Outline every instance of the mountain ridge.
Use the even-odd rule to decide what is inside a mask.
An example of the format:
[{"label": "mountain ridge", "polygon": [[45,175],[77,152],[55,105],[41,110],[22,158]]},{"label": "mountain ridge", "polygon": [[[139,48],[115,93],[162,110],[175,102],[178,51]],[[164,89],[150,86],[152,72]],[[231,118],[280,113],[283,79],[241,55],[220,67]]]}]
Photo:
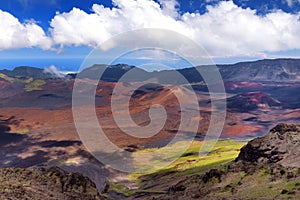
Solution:
[{"label": "mountain ridge", "polygon": [[[266,59],[254,61],[240,62],[233,64],[216,64],[222,77],[226,81],[269,81],[278,82],[285,81],[287,82],[300,81],[300,59],[286,58],[280,58],[276,59]],[[135,66],[124,64],[109,65],[99,64],[95,64],[90,67],[83,70],[79,73],[83,77],[93,77],[94,73],[94,70],[101,70],[101,68],[106,67],[106,71],[104,71],[101,80],[112,82],[116,82],[126,73],[133,69],[135,70],[134,74],[128,77],[127,81],[142,81],[153,78],[157,79],[159,83],[166,83],[177,84],[181,82],[174,79],[176,73],[180,73],[190,82],[200,82],[204,80],[199,73],[201,67],[201,71],[209,70],[208,69],[211,65],[196,66],[196,67],[172,70],[166,70],[149,72]],[[21,66],[11,70],[0,70],[0,73],[4,74],[9,77],[15,77],[19,76],[43,79],[53,78],[53,74],[45,73],[43,69],[31,67]],[[73,73],[67,76],[70,78],[75,77]],[[96,77],[92,79],[97,79],[100,77]]]}]

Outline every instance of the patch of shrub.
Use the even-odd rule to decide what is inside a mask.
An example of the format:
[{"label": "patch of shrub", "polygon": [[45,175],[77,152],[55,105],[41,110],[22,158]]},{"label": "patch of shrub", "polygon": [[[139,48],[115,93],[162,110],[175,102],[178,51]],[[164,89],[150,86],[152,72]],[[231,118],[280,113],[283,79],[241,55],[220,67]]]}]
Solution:
[{"label": "patch of shrub", "polygon": [[269,175],[271,173],[267,170],[265,170],[264,173],[264,175]]},{"label": "patch of shrub", "polygon": [[281,192],[281,194],[287,194],[289,191],[285,189],[284,188]]},{"label": "patch of shrub", "polygon": [[280,172],[281,175],[284,175],[286,173],[284,169],[281,169]]}]

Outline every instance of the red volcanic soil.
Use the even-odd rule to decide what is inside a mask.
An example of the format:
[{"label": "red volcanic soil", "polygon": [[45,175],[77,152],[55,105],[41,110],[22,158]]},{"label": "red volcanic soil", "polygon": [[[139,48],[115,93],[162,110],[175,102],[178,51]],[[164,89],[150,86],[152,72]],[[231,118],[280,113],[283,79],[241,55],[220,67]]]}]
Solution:
[{"label": "red volcanic soil", "polygon": [[227,103],[227,107],[231,110],[237,112],[249,112],[260,109],[266,109],[270,107],[278,107],[282,104],[279,101],[273,98],[267,94],[262,92],[247,92],[228,98]]},{"label": "red volcanic soil", "polygon": [[[167,88],[159,87],[152,85],[140,88],[134,92],[131,98],[129,108],[133,121],[142,126],[150,124],[149,111],[150,106],[156,104],[162,105],[165,109],[167,114],[167,120],[162,130],[152,137],[144,139],[133,137],[122,132],[115,122],[112,115],[110,104],[111,94],[115,84],[116,83],[100,82],[96,94],[96,109],[99,122],[107,136],[113,143],[120,147],[125,148],[130,145],[145,145],[149,143],[153,144],[170,139],[176,134],[180,123],[180,108],[177,99],[172,90],[182,94],[182,87]],[[19,122],[11,125],[11,132],[19,133],[30,135],[30,137],[40,138],[40,140],[79,140],[73,120],[72,111],[70,107],[63,109],[43,109],[45,102],[51,100],[48,98],[53,98],[58,99],[52,95],[61,95],[58,91],[62,88],[69,87],[69,84],[65,84],[61,82],[56,83],[50,82],[45,85],[46,90],[23,93],[28,98],[15,99],[16,102],[31,101],[30,105],[34,103],[32,99],[36,97],[35,101],[40,103],[36,105],[43,107],[41,108],[27,107],[23,108],[9,107],[0,109],[0,112],[4,119],[12,117]],[[121,83],[122,92],[115,98],[121,99],[127,96],[126,87],[125,83]],[[191,119],[192,122],[205,120],[210,118],[207,113],[200,117]],[[189,103],[190,99],[186,96],[185,102]],[[59,98],[58,102],[62,103],[66,101]],[[41,93],[46,100],[41,101]],[[87,89],[87,87],[82,87],[82,90]],[[201,133],[205,133],[202,127]],[[189,132],[188,128],[183,131]],[[25,96],[16,96],[20,98]],[[86,84],[83,81],[82,85]]]},{"label": "red volcanic soil", "polygon": [[11,84],[9,82],[0,80],[0,88],[1,90],[5,88]]},{"label": "red volcanic soil", "polygon": [[[167,116],[167,120],[162,130],[153,137],[145,139],[136,138],[128,135],[122,132],[113,119],[110,103],[116,83],[100,81],[99,83],[88,79],[85,79],[78,82],[80,90],[83,94],[90,89],[89,84],[98,84],[96,92],[96,109],[99,122],[106,134],[112,142],[121,147],[125,148],[130,145],[142,145],[158,143],[162,140],[168,140],[175,135],[180,124],[181,113],[178,100],[174,94],[174,90],[178,94],[184,94],[186,88],[179,86],[162,87],[154,84],[143,86],[134,91],[127,91],[127,86],[136,86],[137,82],[125,83],[118,83],[121,89],[120,93],[114,96],[118,101],[131,95],[129,108],[131,116],[134,122],[142,126],[146,126],[150,123],[149,112],[150,106],[156,104],[162,105],[166,110]],[[40,140],[79,140],[73,120],[71,105],[71,99],[73,84],[73,80],[50,80],[43,86],[43,90],[28,92],[24,92],[11,98],[5,99],[8,106],[2,105],[6,108],[0,108],[0,114],[7,119],[13,116],[19,122],[11,125],[11,132],[21,133],[40,138]],[[262,109],[256,105],[262,104],[271,105],[279,103],[268,95],[262,92],[248,92],[229,98],[228,109],[231,106],[236,109],[228,113],[223,134],[226,137],[233,137],[256,136],[265,132],[272,125],[282,119],[286,121],[293,120],[299,120],[299,112],[293,111],[285,112],[279,108],[277,109]],[[188,119],[192,122],[199,121],[199,125],[198,134],[202,136],[206,134],[210,119],[210,105],[207,103],[200,106],[200,112],[201,116]],[[183,95],[184,102],[188,105],[192,102],[188,92]],[[240,82],[239,84],[254,87],[256,83]],[[188,126],[184,132],[189,133],[190,131]],[[241,108],[244,108],[244,113],[238,112]],[[18,109],[15,105],[24,106]],[[250,102],[249,106],[245,108],[245,105]],[[201,94],[205,100],[205,93]],[[251,108],[251,113],[247,111]],[[203,99],[198,96],[199,100]]]},{"label": "red volcanic soil", "polygon": [[[65,140],[69,139],[71,140],[78,139],[73,123],[71,110],[47,110],[36,108],[2,108],[0,111],[3,120],[12,117],[18,123],[10,124],[11,132],[14,132],[24,134],[30,134],[31,136],[34,134],[38,135],[39,133],[42,134],[45,132],[43,130],[48,128],[53,129],[48,136],[44,138],[45,140],[50,139],[61,140]],[[56,134],[56,129],[58,129],[60,128],[66,127],[60,131]]]},{"label": "red volcanic soil", "polygon": [[[6,119],[13,117],[18,123],[10,124],[11,132],[26,134],[43,140],[79,140],[74,124],[70,102],[71,99],[66,99],[66,95],[70,97],[72,86],[70,81],[65,82],[61,81],[48,81],[43,87],[41,91],[24,92],[20,95],[16,95],[12,100],[6,100],[8,104],[13,105],[18,103],[25,108],[12,107],[0,108],[2,119]],[[156,89],[146,88],[144,95],[137,95],[131,99],[130,110],[133,120],[140,124],[145,124],[149,123],[149,115],[148,110],[152,104],[160,104],[166,107],[168,118],[165,128],[159,133],[153,137],[148,139],[141,139],[130,136],[122,132],[115,123],[112,117],[110,103],[111,96],[115,83],[104,82],[100,82],[96,94],[96,108],[99,121],[108,137],[117,145],[121,147],[126,147],[129,145],[144,145],[145,143],[152,142],[168,137],[171,137],[175,134],[172,131],[177,129],[179,120],[178,103],[175,96],[171,93],[169,89],[164,89],[157,91]],[[88,80],[81,81],[82,90],[89,89],[86,86]],[[56,106],[62,107],[64,104],[69,104],[63,109],[55,109]],[[122,93],[115,98],[123,98],[126,94]]]},{"label": "red volcanic soil", "polygon": [[[24,83],[17,82],[15,83],[11,83],[5,80],[1,80],[1,77],[0,79],[0,98],[6,98],[11,97],[15,95],[23,92],[24,84]],[[1,105],[3,103],[1,99],[0,104]]]},{"label": "red volcanic soil", "polygon": [[299,120],[300,118],[300,109],[296,109],[294,110],[289,110],[283,113],[283,115],[284,119],[295,120]]},{"label": "red volcanic soil", "polygon": [[61,90],[68,91],[72,91],[73,87],[73,80],[57,80],[53,81],[49,80],[51,81],[48,80],[45,85],[42,86],[43,91],[44,90],[48,90],[51,91],[60,89]]},{"label": "red volcanic soil", "polygon": [[[145,139],[133,137],[123,132],[114,121],[111,111],[111,107],[108,103],[106,106],[98,106],[97,110],[99,122],[104,131],[109,139],[114,143],[123,148],[133,144],[136,145],[145,145],[149,143],[155,143],[156,140],[158,144],[162,140],[167,140],[175,135],[174,130],[177,130],[179,125],[180,117],[178,102],[175,96],[170,89],[166,88],[161,88],[154,86],[145,87],[139,88],[131,94],[129,105],[129,110],[132,118],[135,123],[141,126],[147,126],[150,122],[149,114],[149,110],[150,106],[157,104],[161,105],[165,108],[167,115],[167,119],[164,126],[162,130],[152,137]],[[110,100],[112,98],[110,94],[113,92],[107,92],[113,89],[112,84],[102,84],[100,89],[99,87],[97,91],[97,95],[106,99],[106,100]],[[114,95],[115,100],[120,100],[127,96],[131,92],[126,89],[126,83],[119,83],[119,87],[121,88],[121,93]],[[123,118],[127,118],[123,112],[119,113],[119,117]],[[130,83],[133,85],[136,83]]]},{"label": "red volcanic soil", "polygon": [[259,134],[260,133],[264,133],[265,129],[265,127],[257,125],[258,126],[248,125],[237,125],[231,126],[227,125],[224,129],[223,132],[223,136],[232,137],[243,137],[248,136],[253,137]]},{"label": "red volcanic soil", "polygon": [[255,82],[242,82],[232,81],[228,81],[224,83],[226,89],[229,90],[246,89],[261,89],[265,86],[263,84]]},{"label": "red volcanic soil", "polygon": [[[1,119],[8,119],[12,116],[15,122],[9,125],[12,133],[20,133],[24,135],[27,135],[32,138],[38,138],[38,141],[44,141],[53,140],[58,141],[71,140],[80,140],[75,127],[73,120],[72,113],[72,109],[64,110],[46,110],[34,108],[8,108],[4,109],[0,109]],[[99,117],[99,120],[106,135],[113,143],[122,148],[125,148],[130,145],[143,145],[166,138],[172,137],[174,133],[170,132],[165,129],[155,136],[148,139],[142,139],[133,137],[126,134],[121,131],[114,122],[110,115],[109,117]],[[100,115],[111,112],[106,109],[97,108],[97,112]]]},{"label": "red volcanic soil", "polygon": [[250,100],[250,101],[258,103],[262,103],[264,100],[264,99],[268,100],[266,99],[272,98],[266,94],[262,92],[246,92],[248,93],[244,93],[240,96],[244,97],[248,97]]}]

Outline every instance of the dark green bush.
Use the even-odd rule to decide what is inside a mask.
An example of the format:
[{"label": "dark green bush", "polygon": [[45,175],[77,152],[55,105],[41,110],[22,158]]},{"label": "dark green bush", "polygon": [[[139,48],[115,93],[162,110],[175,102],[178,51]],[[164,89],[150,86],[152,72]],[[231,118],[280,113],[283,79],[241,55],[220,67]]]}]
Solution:
[{"label": "dark green bush", "polygon": [[281,175],[284,175],[286,173],[284,169],[281,169],[280,172]]},{"label": "dark green bush", "polygon": [[283,189],[281,193],[282,194],[287,194],[289,191],[285,189]]}]

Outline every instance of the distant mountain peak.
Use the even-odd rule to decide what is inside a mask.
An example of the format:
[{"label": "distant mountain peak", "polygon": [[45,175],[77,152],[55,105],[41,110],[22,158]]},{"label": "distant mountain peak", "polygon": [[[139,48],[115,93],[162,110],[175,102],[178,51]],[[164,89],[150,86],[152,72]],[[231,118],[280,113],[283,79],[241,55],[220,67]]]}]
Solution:
[{"label": "distant mountain peak", "polygon": [[[261,81],[284,82],[300,82],[300,59],[280,58],[282,59],[269,59],[247,62],[240,62],[235,64],[217,65],[220,73],[224,81],[255,81],[253,82]],[[124,64],[109,65],[101,64],[95,64],[90,67],[83,70],[79,73],[87,76],[94,75],[95,70],[106,69],[101,80],[116,82],[126,73],[134,69],[134,74],[130,77],[129,81],[143,81],[151,79],[155,79],[158,83],[175,84],[185,84],[173,78],[180,73],[191,83],[200,82],[204,80],[202,76],[199,72],[198,68],[204,68],[210,71],[210,66],[198,66],[193,68],[189,68],[174,70],[168,70],[149,72],[135,66]],[[15,67],[15,70],[0,70],[0,73],[4,74],[9,77],[29,77],[37,79],[42,79],[53,78],[54,75],[50,73],[45,73],[43,69],[26,66]],[[211,68],[212,70],[216,69]],[[75,75],[71,77],[75,77]]]},{"label": "distant mountain peak", "polygon": [[44,70],[44,69],[27,66],[20,66],[18,67],[17,67],[12,70],[8,70],[4,69],[5,70],[0,70],[0,73],[5,74],[6,76],[14,78],[19,77],[31,78],[38,79],[45,79],[52,78],[53,76],[53,75],[49,73],[45,73]]}]

